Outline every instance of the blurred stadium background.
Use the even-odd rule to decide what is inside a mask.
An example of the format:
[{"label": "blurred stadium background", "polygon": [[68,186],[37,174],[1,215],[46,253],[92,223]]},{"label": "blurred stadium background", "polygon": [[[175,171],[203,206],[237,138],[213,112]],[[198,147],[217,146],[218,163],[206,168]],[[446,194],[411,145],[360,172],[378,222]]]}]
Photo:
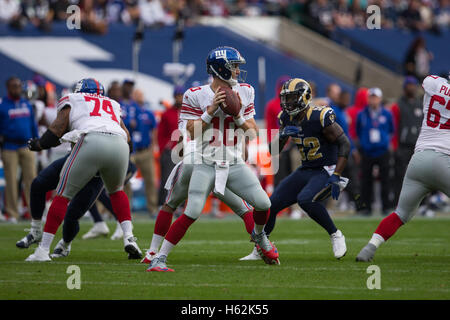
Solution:
[{"label": "blurred stadium background", "polygon": [[[225,45],[236,47],[246,59],[247,81],[255,87],[256,120],[260,128],[266,128],[271,116],[268,112],[268,102],[276,96],[277,80],[284,75],[303,78],[314,85],[317,103],[335,103],[342,111],[350,131],[350,136],[358,148],[357,137],[352,136],[352,118],[345,109],[355,104],[355,97],[359,89],[367,97],[366,88],[378,87],[383,91],[383,104],[396,115],[397,103],[404,93],[405,76],[417,78],[417,97],[421,97],[420,81],[428,74],[447,75],[449,70],[448,55],[450,47],[450,0],[360,0],[295,0],[123,0],[28,0],[0,0],[0,96],[6,96],[5,81],[13,75],[22,79],[25,95],[33,102],[40,99],[47,108],[53,108],[57,100],[79,79],[87,77],[98,78],[107,89],[113,81],[133,80],[135,89],[143,91],[145,107],[153,112],[158,122],[163,112],[172,106],[174,89],[178,86],[187,88],[208,82],[205,64],[206,54],[216,46]],[[133,193],[133,211],[155,216],[157,212],[146,208],[145,188],[140,172],[130,181]],[[390,199],[393,208],[396,202],[395,182],[399,177],[396,164],[399,142],[397,133],[391,141],[389,161]],[[443,194],[437,193],[425,201],[421,213],[430,216],[449,213],[448,200]],[[333,214],[357,215],[356,208],[350,197],[343,195],[338,203],[330,202]],[[203,212],[219,217],[226,216],[230,211],[211,197]],[[381,15],[379,29],[368,29],[366,23],[371,14],[366,13],[369,5],[379,6]],[[156,193],[161,183],[158,144],[155,140],[153,149],[155,173],[153,189]],[[81,29],[69,29],[67,21],[73,18],[73,11],[67,10],[72,5],[80,7]],[[373,212],[381,213],[379,171],[373,170],[376,182]],[[287,162],[281,164],[286,171],[295,169],[299,162],[297,152],[290,147]],[[272,192],[276,179],[269,174],[260,177],[268,192]],[[0,208],[4,214],[4,180],[0,161]],[[43,154],[38,157],[39,169],[48,164],[51,154]],[[361,172],[356,160],[350,167],[358,182]],[[294,218],[303,216],[298,207],[284,212]],[[328,89],[332,83],[341,90],[337,100]],[[27,219],[27,204],[21,199],[21,217]]]}]

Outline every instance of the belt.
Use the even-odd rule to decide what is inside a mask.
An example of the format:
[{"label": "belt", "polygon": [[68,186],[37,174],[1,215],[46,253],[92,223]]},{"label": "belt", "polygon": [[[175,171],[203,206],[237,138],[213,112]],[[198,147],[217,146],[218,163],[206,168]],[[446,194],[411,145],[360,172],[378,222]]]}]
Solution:
[{"label": "belt", "polygon": [[147,150],[149,149],[149,146],[145,147],[136,148],[136,152]]}]

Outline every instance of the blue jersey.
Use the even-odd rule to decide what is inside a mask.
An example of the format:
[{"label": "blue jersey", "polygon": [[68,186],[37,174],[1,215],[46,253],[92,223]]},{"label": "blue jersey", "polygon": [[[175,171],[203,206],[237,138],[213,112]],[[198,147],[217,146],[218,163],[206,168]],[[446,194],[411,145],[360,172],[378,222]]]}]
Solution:
[{"label": "blue jersey", "polygon": [[27,100],[23,98],[17,100],[13,100],[6,96],[0,103],[0,135],[4,136],[4,143],[3,148],[7,150],[16,150],[27,146],[27,142],[30,138],[34,138],[38,137],[37,125],[34,116],[33,108]]},{"label": "blue jersey", "polygon": [[309,107],[303,120],[299,123],[297,118],[289,116],[285,111],[280,112],[279,116],[280,130],[281,130],[286,126],[296,126],[300,128],[300,134],[295,137],[291,137],[294,143],[298,146],[301,156],[302,161],[301,168],[314,168],[335,165],[337,162],[337,156],[338,148],[336,144],[328,142],[322,132],[324,128],[332,124],[336,121],[336,117],[332,108],[326,107]]},{"label": "blue jersey", "polygon": [[151,111],[143,108],[136,108],[136,114],[137,126],[132,133],[132,139],[134,144],[134,148],[137,150],[148,148],[151,144],[151,137],[152,131],[156,126],[156,121],[155,117]]}]

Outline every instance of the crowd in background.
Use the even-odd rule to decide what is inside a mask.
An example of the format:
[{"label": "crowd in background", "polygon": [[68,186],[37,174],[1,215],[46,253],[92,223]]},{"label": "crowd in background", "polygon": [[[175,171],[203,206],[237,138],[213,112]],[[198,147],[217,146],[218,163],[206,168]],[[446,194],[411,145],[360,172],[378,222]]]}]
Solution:
[{"label": "crowd in background", "polygon": [[173,25],[182,18],[187,25],[195,23],[198,17],[207,16],[283,16],[313,29],[327,36],[336,28],[365,28],[367,19],[372,13],[365,12],[369,5],[376,5],[381,8],[381,28],[403,28],[415,31],[429,30],[437,32],[450,28],[450,0],[444,0],[282,0],[21,0],[0,0],[0,23],[8,23],[12,28],[21,29],[30,23],[41,30],[50,31],[53,21],[62,21],[74,12],[67,13],[67,8],[71,5],[78,5],[81,10],[81,27],[83,31],[102,34],[107,32],[109,24],[114,23],[132,24],[141,21],[147,26]]},{"label": "crowd in background", "polygon": [[[70,146],[66,143],[54,148],[36,153],[29,151],[27,145],[28,139],[41,136],[56,117],[56,103],[57,99],[72,91],[72,88],[63,89],[61,93],[56,92],[56,87],[50,82],[37,73],[31,80],[24,81],[14,76],[8,79],[6,83],[7,94],[0,99],[0,147],[1,161],[5,183],[4,190],[0,185],[0,209],[11,222],[15,222],[20,218],[29,218],[28,205],[31,184],[38,172],[55,160],[61,158],[70,151]],[[166,190],[160,180],[165,181],[169,175],[174,165],[171,161],[170,154],[171,150],[177,144],[171,141],[172,134],[178,127],[178,116],[184,92],[184,87],[176,86],[173,93],[173,100],[169,96],[167,101],[161,101],[158,106],[152,106],[146,101],[145,94],[141,89],[134,87],[135,83],[132,79],[125,79],[121,81],[112,81],[107,88],[106,95],[120,103],[122,108],[122,119],[130,134],[133,144],[133,151],[130,156],[131,161],[137,168],[144,184],[145,206],[151,216],[156,215],[159,206],[163,204],[166,196]],[[133,192],[131,186],[127,183],[125,190],[132,206]],[[0,220],[4,220],[5,216],[0,213]]]},{"label": "crowd in background", "polygon": [[[423,119],[422,108],[422,90],[416,77],[408,76],[404,78],[403,91],[394,103],[386,103],[380,88],[359,88],[355,94],[345,91],[336,83],[329,84],[324,97],[316,97],[317,88],[314,81],[309,81],[312,89],[313,105],[328,105],[336,112],[336,119],[352,142],[351,156],[343,176],[350,178],[350,182],[339,202],[339,209],[352,211],[359,215],[368,216],[374,212],[373,204],[380,204],[379,210],[383,214],[391,212],[397,202],[406,168],[414,149]],[[10,77],[6,84],[8,94],[0,100],[0,134],[1,156],[6,184],[0,198],[1,219],[14,222],[21,218],[29,218],[28,207],[30,186],[37,172],[69,151],[71,146],[62,146],[36,154],[28,150],[26,143],[28,139],[42,135],[46,128],[56,117],[55,105],[58,98],[70,91],[69,87],[58,94],[53,84],[37,73],[31,80],[23,81],[15,77]],[[144,185],[146,210],[153,217],[164,202],[166,195],[164,185],[174,165],[169,155],[177,143],[170,138],[178,126],[178,119],[185,87],[175,86],[172,97],[156,106],[149,105],[144,95],[149,94],[136,87],[132,79],[112,81],[107,87],[106,95],[121,103],[123,121],[130,132],[133,142],[133,151],[130,157],[138,169]],[[298,149],[291,143],[286,146],[279,159],[280,169],[272,178],[270,183],[261,176],[262,183],[268,193],[285,177],[300,165]],[[279,91],[282,85],[289,77],[283,76],[278,79],[273,98],[265,105],[264,126],[268,129],[278,129],[278,115],[280,111]],[[423,202],[420,213],[430,215],[441,206],[445,206],[445,198],[440,194],[435,194]],[[132,204],[133,191],[128,183],[124,188]],[[299,208],[293,207],[290,211],[292,215],[298,214]],[[274,137],[268,136],[269,141]]]}]

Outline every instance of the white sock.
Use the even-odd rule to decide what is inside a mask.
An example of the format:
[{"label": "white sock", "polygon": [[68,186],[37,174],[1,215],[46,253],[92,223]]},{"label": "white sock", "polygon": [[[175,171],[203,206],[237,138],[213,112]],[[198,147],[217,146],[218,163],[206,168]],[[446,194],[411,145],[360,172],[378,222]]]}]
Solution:
[{"label": "white sock", "polygon": [[130,220],[126,220],[122,222],[121,221],[120,225],[122,229],[124,235],[124,239],[128,238],[128,237],[132,236],[132,232],[133,226],[131,221]]},{"label": "white sock", "polygon": [[41,248],[48,252],[50,251],[50,247],[54,238],[55,235],[50,233],[44,232],[42,236],[42,239],[39,245]]},{"label": "white sock", "polygon": [[42,221],[40,220],[36,220],[32,219],[31,222],[31,233],[33,234],[40,233],[41,231]]},{"label": "white sock", "polygon": [[164,239],[164,237],[160,235],[154,234],[153,235],[152,240],[150,246],[150,250],[149,248],[148,252],[153,252],[157,253],[159,248],[161,244]]},{"label": "white sock", "polygon": [[171,243],[165,239],[164,240],[162,244],[161,248],[158,255],[159,256],[163,255],[168,256],[170,252],[175,245]]},{"label": "white sock", "polygon": [[377,249],[381,244],[385,242],[384,238],[381,235],[374,233],[370,241],[368,242],[376,246]]},{"label": "white sock", "polygon": [[264,226],[266,225],[261,225],[255,224],[254,230],[256,234],[259,234],[264,230]]}]

